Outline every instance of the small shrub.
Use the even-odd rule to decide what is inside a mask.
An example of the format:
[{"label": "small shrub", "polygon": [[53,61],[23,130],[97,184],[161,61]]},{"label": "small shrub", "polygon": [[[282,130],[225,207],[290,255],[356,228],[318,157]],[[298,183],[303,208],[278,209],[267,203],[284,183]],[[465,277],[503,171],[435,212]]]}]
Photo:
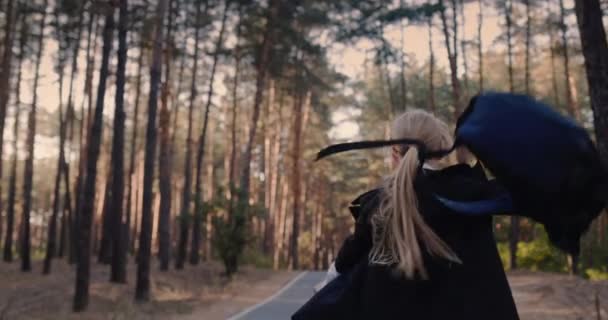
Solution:
[{"label": "small shrub", "polygon": [[591,280],[608,280],[608,272],[605,267],[601,269],[596,269],[592,268],[588,269],[585,270],[585,277]]}]

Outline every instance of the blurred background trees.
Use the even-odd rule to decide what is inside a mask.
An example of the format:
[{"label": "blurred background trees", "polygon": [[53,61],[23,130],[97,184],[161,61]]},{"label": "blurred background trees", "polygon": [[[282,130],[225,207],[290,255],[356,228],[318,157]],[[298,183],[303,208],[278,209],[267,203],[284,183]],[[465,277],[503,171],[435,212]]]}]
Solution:
[{"label": "blurred background trees", "polygon": [[[326,269],[353,224],[346,206],[357,194],[375,186],[388,169],[384,151],[353,153],[313,163],[316,151],[331,143],[351,139],[378,139],[388,135],[388,123],[396,114],[415,107],[432,111],[452,125],[471,97],[482,90],[497,90],[531,94],[574,118],[596,137],[601,154],[608,158],[608,87],[606,35],[604,29],[608,5],[605,1],[531,0],[370,1],[202,0],[34,0],[7,0],[0,3],[0,153],[0,238],[4,261],[11,262],[18,253],[24,271],[31,271],[31,261],[45,260],[43,271],[51,274],[53,259],[64,258],[77,267],[75,310],[86,309],[91,256],[95,255],[99,263],[111,264],[111,281],[132,282],[124,266],[138,262],[137,298],[148,299],[150,270],[158,256],[160,272],[213,260],[222,262],[229,277],[244,263],[269,268]],[[550,246],[542,227],[529,220],[495,218],[495,230],[505,267],[578,273],[587,277],[606,277],[608,261],[607,218],[605,213],[595,222],[584,239],[581,256],[569,258]]]}]

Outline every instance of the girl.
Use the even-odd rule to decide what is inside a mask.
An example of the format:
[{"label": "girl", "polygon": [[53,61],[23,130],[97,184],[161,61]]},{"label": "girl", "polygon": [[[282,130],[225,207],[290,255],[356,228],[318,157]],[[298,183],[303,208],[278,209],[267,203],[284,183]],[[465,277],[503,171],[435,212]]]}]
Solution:
[{"label": "girl", "polygon": [[[333,285],[330,301],[317,301],[328,298],[328,294],[312,300],[294,315],[293,319],[500,319],[510,320],[519,318],[496,246],[493,233],[491,215],[469,216],[457,214],[437,200],[439,196],[458,201],[473,201],[487,199],[499,193],[499,187],[487,179],[480,164],[473,166],[457,159],[454,153],[439,159],[420,162],[418,145],[400,145],[392,147],[392,161],[393,171],[380,188],[365,193],[352,202],[350,209],[356,221],[354,234],[346,239],[335,260],[336,270],[342,275]],[[392,139],[408,138],[419,140],[429,150],[447,150],[454,144],[446,124],[427,112],[417,110],[404,113],[393,122]]]}]

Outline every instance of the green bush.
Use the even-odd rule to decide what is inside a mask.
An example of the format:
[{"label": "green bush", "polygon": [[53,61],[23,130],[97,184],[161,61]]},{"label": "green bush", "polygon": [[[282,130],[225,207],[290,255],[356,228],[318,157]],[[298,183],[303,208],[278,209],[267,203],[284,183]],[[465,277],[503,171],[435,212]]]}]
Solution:
[{"label": "green bush", "polygon": [[[532,241],[526,242],[519,242],[517,251],[518,267],[524,269],[535,271],[567,272],[567,256],[551,244],[546,233],[542,227],[538,226],[537,234],[537,238]],[[497,244],[499,255],[506,270],[510,265],[510,257],[509,244],[506,240]]]},{"label": "green bush", "polygon": [[519,242],[517,254],[518,262],[518,267],[536,271],[567,272],[567,262],[566,255],[562,253],[550,243],[547,235],[544,231],[540,232],[535,240],[528,242]]},{"label": "green bush", "polygon": [[[226,274],[229,277],[237,271],[239,265],[245,262],[252,262],[256,265],[271,265],[271,263],[261,258],[255,257],[251,255],[244,257],[243,254],[246,249],[247,243],[255,243],[252,238],[248,224],[252,217],[258,217],[263,218],[267,213],[266,209],[262,206],[256,204],[250,205],[242,199],[247,199],[242,190],[232,186],[232,204],[223,196],[218,197],[215,203],[215,207],[225,207],[229,217],[224,218],[220,217],[214,217],[213,222],[215,230],[215,234],[213,242],[218,254],[224,265]],[[246,261],[246,258],[252,259],[252,261]]]},{"label": "green bush", "polygon": [[590,268],[585,270],[585,277],[591,280],[608,280],[608,272],[604,266],[602,269],[600,269]]}]

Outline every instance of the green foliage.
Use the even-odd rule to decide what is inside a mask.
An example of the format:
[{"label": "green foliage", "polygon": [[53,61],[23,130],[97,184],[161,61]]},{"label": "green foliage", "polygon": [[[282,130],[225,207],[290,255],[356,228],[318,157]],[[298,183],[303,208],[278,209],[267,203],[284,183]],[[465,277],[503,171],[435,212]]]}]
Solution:
[{"label": "green foliage", "polygon": [[[565,254],[560,251],[550,243],[547,235],[542,227],[537,225],[537,238],[528,242],[519,242],[517,252],[518,268],[534,271],[567,272],[567,258]],[[500,257],[505,268],[508,269],[510,265],[510,256],[509,245],[507,241],[500,241],[497,245]]]},{"label": "green foliage", "polygon": [[567,272],[567,266],[566,255],[550,244],[547,234],[543,230],[535,240],[528,242],[518,242],[518,252],[517,250],[518,265],[522,268],[528,269],[534,271],[542,271],[563,272]]},{"label": "green foliage", "polygon": [[504,269],[508,269],[510,265],[510,256],[508,243],[504,242],[498,242],[497,245],[498,250]]},{"label": "green foliage", "polygon": [[244,250],[242,256],[241,262],[245,265],[251,265],[257,268],[266,269],[271,269],[273,266],[273,261],[271,256],[263,254],[256,245],[256,242],[247,242],[253,245],[247,245]]},{"label": "green foliage", "polygon": [[226,275],[230,277],[236,272],[241,261],[243,252],[250,237],[248,233],[247,222],[252,214],[262,214],[266,213],[257,206],[249,206],[245,199],[249,198],[244,195],[244,190],[231,186],[233,198],[230,200],[219,198],[220,203],[228,203],[228,217],[214,217],[213,222],[215,233],[213,243],[225,267]]},{"label": "green foliage", "polygon": [[608,280],[608,272],[606,267],[605,266],[601,269],[596,269],[592,268],[588,269],[585,270],[585,275],[588,279],[593,280]]}]

